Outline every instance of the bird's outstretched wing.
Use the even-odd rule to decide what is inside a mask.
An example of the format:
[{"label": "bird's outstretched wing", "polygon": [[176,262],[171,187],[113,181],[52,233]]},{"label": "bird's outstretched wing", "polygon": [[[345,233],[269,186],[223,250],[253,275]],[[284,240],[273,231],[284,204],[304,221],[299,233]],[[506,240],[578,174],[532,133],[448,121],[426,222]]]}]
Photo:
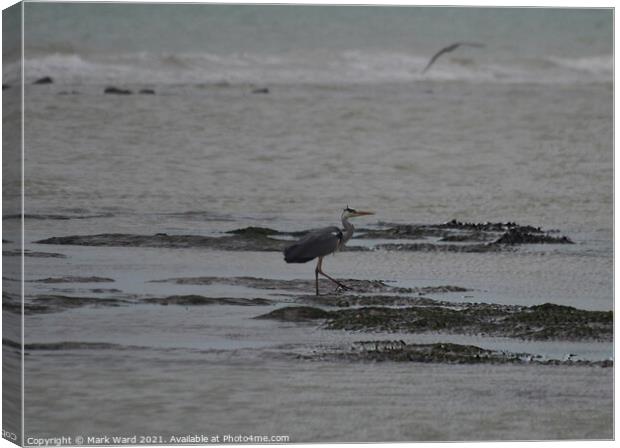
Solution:
[{"label": "bird's outstretched wing", "polygon": [[336,251],[342,238],[342,233],[338,227],[333,226],[311,231],[299,240],[284,249],[284,258],[287,263],[305,263],[317,257],[327,255]]},{"label": "bird's outstretched wing", "polygon": [[465,42],[457,42],[443,48],[435,54],[432,57],[424,69],[423,68],[422,74],[426,73],[426,72],[435,62],[440,56],[446,53],[453,51],[461,46],[466,46],[478,48],[483,48],[484,44],[479,43]]}]

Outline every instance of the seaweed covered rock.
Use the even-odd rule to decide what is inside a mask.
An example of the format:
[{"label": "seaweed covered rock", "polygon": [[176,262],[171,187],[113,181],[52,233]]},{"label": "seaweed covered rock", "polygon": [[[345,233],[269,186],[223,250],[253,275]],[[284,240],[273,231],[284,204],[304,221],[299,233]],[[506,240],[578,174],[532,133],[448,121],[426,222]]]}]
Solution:
[{"label": "seaweed covered rock", "polygon": [[494,244],[505,244],[509,245],[522,244],[575,244],[570,239],[565,236],[555,237],[547,234],[537,233],[532,233],[517,229],[510,229],[494,242]]},{"label": "seaweed covered rock", "polygon": [[49,238],[35,242],[39,244],[72,245],[89,246],[130,247],[154,247],[177,248],[192,248],[197,247],[235,251],[239,250],[254,251],[278,251],[283,249],[286,242],[270,238],[264,235],[236,235],[224,237],[215,237],[196,235],[170,235],[163,233],[158,233],[154,235],[115,234],[77,235]]},{"label": "seaweed covered rock", "polygon": [[48,84],[52,84],[53,83],[53,79],[51,77],[47,76],[40,78],[33,82],[33,84],[38,85]]},{"label": "seaweed covered rock", "polygon": [[225,232],[228,234],[248,236],[252,237],[253,236],[263,236],[280,235],[284,233],[270,228],[255,226],[250,226],[248,227],[242,228],[229,231]]},{"label": "seaweed covered rock", "polygon": [[[223,284],[268,290],[283,290],[301,292],[315,291],[315,279],[278,279],[251,277],[222,277],[206,276],[204,277],[182,277],[150,281],[154,283],[172,283],[190,285],[200,285]],[[342,279],[338,279],[349,287],[355,293],[371,293],[375,294],[384,293],[410,294],[415,293],[420,294],[458,292],[468,291],[466,288],[450,285],[414,288],[394,286],[380,280]],[[328,279],[319,279],[321,288],[328,288],[333,285]]]},{"label": "seaweed covered rock", "polygon": [[609,360],[594,361],[566,359],[547,359],[542,356],[525,353],[516,353],[486,349],[477,346],[443,342],[424,344],[418,344],[406,343],[401,340],[370,340],[368,341],[357,341],[348,349],[344,347],[319,347],[311,352],[296,355],[297,359],[355,362],[408,362],[454,364],[508,364],[541,365],[589,366],[606,367],[613,367],[613,361]]},{"label": "seaweed covered rock", "polygon": [[380,244],[376,246],[378,249],[389,250],[425,252],[442,252],[465,253],[475,253],[496,252],[501,250],[500,246],[492,244],[465,244],[457,245],[424,243],[391,243],[387,244]]},{"label": "seaweed covered rock", "polygon": [[104,94],[124,95],[128,95],[132,94],[132,91],[128,89],[122,89],[117,87],[111,86],[110,87],[106,87],[104,90]]},{"label": "seaweed covered rock", "polygon": [[162,298],[147,298],[140,300],[144,303],[147,303],[163,305],[181,305],[185,306],[194,305],[231,305],[244,306],[267,305],[272,303],[270,300],[261,298],[254,298],[250,299],[242,298],[220,297],[207,297],[199,295],[175,295]]},{"label": "seaweed covered rock", "polygon": [[318,308],[303,306],[294,306],[290,307],[286,307],[277,309],[269,313],[255,317],[258,319],[268,319],[293,322],[307,321],[312,320],[330,318],[331,313]]},{"label": "seaweed covered rock", "polygon": [[613,311],[591,311],[551,304],[527,307],[487,304],[451,304],[436,302],[435,304],[410,306],[402,308],[393,308],[385,306],[369,306],[358,308],[339,309],[332,312],[325,324],[326,328],[354,331],[382,332],[435,333],[481,335],[515,338],[529,340],[565,340],[576,341],[589,340],[610,341],[613,336]]},{"label": "seaweed covered rock", "polygon": [[437,227],[448,229],[471,230],[490,232],[499,232],[513,229],[523,232],[537,233],[542,232],[541,228],[528,225],[520,225],[514,222],[505,222],[507,223],[497,222],[474,223],[462,222],[455,219],[440,225]]},{"label": "seaweed covered rock", "polygon": [[527,339],[545,340],[550,339],[577,340],[611,340],[613,336],[613,311],[594,311],[582,310],[572,307],[546,303],[545,304],[529,307],[506,317],[501,324],[506,330],[507,335]]},{"label": "seaweed covered rock", "polygon": [[41,279],[33,280],[29,280],[29,282],[40,283],[46,283],[50,284],[55,283],[103,283],[114,282],[115,280],[111,278],[94,276],[87,277],[75,276],[63,276],[61,277],[50,277]]}]

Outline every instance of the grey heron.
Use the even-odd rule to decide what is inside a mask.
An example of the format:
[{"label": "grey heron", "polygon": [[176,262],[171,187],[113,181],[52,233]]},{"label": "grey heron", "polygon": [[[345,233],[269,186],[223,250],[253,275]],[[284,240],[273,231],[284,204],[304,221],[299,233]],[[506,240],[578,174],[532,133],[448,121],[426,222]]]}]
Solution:
[{"label": "grey heron", "polygon": [[453,51],[461,46],[467,46],[477,48],[483,48],[484,46],[483,44],[477,43],[461,42],[457,42],[443,48],[439,52],[435,53],[428,63],[426,67],[423,69],[422,74],[426,73],[426,72],[435,62],[440,56],[446,53]]},{"label": "grey heron", "polygon": [[373,215],[373,212],[365,211],[360,211],[352,209],[347,206],[342,212],[341,219],[344,229],[342,231],[336,226],[327,227],[311,231],[294,243],[285,248],[284,253],[284,258],[287,263],[305,263],[318,257],[318,261],[315,269],[316,295],[319,295],[319,273],[344,289],[349,289],[348,287],[322,271],[322,262],[324,257],[341,249],[352,236],[354,232],[354,226],[347,220],[350,218],[369,215]]}]

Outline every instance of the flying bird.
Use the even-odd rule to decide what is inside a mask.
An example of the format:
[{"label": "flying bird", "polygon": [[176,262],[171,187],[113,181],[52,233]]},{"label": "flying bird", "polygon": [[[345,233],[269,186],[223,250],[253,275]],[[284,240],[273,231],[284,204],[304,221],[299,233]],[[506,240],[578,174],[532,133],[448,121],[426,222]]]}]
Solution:
[{"label": "flying bird", "polygon": [[319,273],[327,278],[343,289],[349,289],[347,286],[331,277],[322,270],[322,262],[324,257],[341,249],[352,236],[354,232],[354,226],[347,220],[350,218],[374,214],[373,212],[365,211],[360,211],[352,209],[347,206],[342,212],[341,219],[344,229],[342,230],[335,226],[327,227],[309,232],[299,240],[285,248],[284,253],[284,258],[287,263],[305,263],[318,257],[318,261],[315,270],[316,295],[319,296]]},{"label": "flying bird", "polygon": [[427,65],[422,72],[422,74],[426,73],[426,72],[435,62],[440,56],[446,53],[451,52],[461,46],[467,46],[477,48],[483,48],[484,44],[477,43],[463,42],[457,42],[443,48],[435,54],[433,56],[430,60]]}]

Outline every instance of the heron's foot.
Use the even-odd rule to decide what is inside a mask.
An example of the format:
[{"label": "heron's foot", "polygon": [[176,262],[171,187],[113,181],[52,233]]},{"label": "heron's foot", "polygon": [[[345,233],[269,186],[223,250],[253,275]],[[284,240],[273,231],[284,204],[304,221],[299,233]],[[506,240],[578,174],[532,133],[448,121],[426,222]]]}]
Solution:
[{"label": "heron's foot", "polygon": [[338,283],[335,292],[349,291],[353,289],[352,288],[341,283]]}]

